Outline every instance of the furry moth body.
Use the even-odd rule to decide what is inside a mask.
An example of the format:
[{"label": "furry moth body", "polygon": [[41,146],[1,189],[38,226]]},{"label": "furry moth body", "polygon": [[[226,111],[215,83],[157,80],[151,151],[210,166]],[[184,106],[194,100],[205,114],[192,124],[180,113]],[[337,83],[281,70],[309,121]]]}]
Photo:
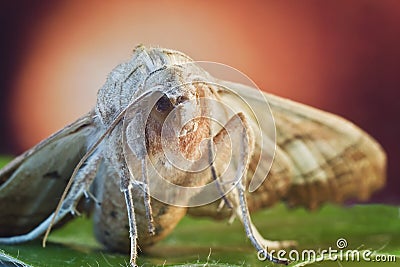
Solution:
[{"label": "furry moth body", "polygon": [[[165,49],[137,47],[131,60],[115,68],[110,74],[104,86],[99,90],[96,106],[92,111],[16,158],[0,171],[0,243],[20,243],[40,237],[55,223],[70,219],[75,212],[82,196],[93,195],[101,205],[94,205],[94,225],[96,237],[107,247],[114,250],[130,252],[130,264],[136,266],[137,246],[144,250],[169,234],[185,214],[226,218],[236,215],[243,223],[247,235],[256,249],[291,246],[293,242],[274,242],[263,239],[251,222],[248,212],[273,205],[277,201],[285,200],[290,206],[302,205],[313,209],[327,201],[340,203],[351,197],[365,200],[372,192],[384,186],[386,157],[380,146],[371,137],[349,122],[334,115],[300,104],[265,93],[276,123],[276,153],[268,177],[255,192],[250,193],[245,190],[250,181],[246,177],[253,175],[262,147],[253,134],[254,121],[240,102],[236,101],[225,88],[229,88],[248,102],[252,108],[261,109],[259,99],[253,96],[254,89],[243,85],[215,79],[196,65],[186,65],[193,60],[179,52]],[[162,125],[173,109],[192,99],[196,104],[194,111],[197,115],[208,115],[210,107],[199,101],[203,97],[228,102],[238,108],[239,112],[229,119],[223,129],[216,133],[211,133],[210,121],[200,116],[198,120],[189,122],[180,134],[176,148],[185,158],[199,158],[207,151],[199,149],[205,139],[211,138],[222,155],[212,163],[212,170],[192,174],[177,171],[166,164],[167,160],[163,152],[160,137]],[[215,179],[224,165],[224,155],[228,152],[225,144],[228,129],[236,139],[242,155],[237,165],[243,169],[244,176],[224,198],[225,206],[219,210],[217,201],[207,205],[191,208],[167,204],[152,198],[149,181],[154,173],[146,171],[150,162],[169,182],[183,186],[201,186]],[[141,108],[148,110],[148,118],[142,129],[132,129],[133,135],[132,161],[128,164],[122,136],[125,130],[123,122],[127,112],[134,105],[133,121],[141,122]],[[152,108],[146,107],[147,100],[154,87],[160,95]],[[202,81],[210,81],[224,86],[214,87]],[[271,261],[283,263],[287,262],[266,255]],[[140,135],[139,130],[146,134]]]}]

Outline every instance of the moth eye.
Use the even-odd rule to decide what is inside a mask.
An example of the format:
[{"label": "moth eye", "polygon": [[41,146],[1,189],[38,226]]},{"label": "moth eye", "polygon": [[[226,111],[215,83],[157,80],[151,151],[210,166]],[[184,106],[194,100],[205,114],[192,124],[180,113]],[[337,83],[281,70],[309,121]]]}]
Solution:
[{"label": "moth eye", "polygon": [[155,107],[158,112],[165,112],[170,110],[174,107],[173,106],[169,98],[164,94],[157,102]]}]

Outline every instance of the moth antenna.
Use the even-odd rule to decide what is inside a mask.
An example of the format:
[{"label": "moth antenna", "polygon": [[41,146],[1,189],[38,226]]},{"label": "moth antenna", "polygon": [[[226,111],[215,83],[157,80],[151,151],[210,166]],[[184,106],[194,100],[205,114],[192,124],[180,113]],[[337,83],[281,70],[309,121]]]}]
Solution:
[{"label": "moth antenna", "polygon": [[121,111],[110,126],[97,140],[93,145],[86,153],[82,158],[74,169],[74,170],[67,184],[59,201],[51,221],[46,231],[42,242],[42,246],[45,247],[47,239],[55,220],[57,215],[60,211],[62,204],[66,197],[68,191],[71,187],[75,177],[77,173],[82,166],[89,157],[95,151],[98,146],[104,139],[115,127],[121,120],[125,114],[127,109],[129,106],[122,111]]},{"label": "moth antenna", "polygon": [[148,183],[149,185],[147,170],[147,162],[145,156],[142,160],[142,174],[144,194],[144,203],[146,215],[149,224],[148,226],[148,230],[151,235],[155,235],[155,229],[153,216],[151,204],[151,201]]}]

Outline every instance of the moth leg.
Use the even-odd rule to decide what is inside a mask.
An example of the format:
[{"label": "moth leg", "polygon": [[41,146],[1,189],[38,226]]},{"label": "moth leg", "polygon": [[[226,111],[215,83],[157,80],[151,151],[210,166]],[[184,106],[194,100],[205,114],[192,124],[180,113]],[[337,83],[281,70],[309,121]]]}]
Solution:
[{"label": "moth leg", "polygon": [[236,187],[237,195],[239,199],[239,205],[236,209],[236,213],[237,213],[245,228],[246,234],[252,243],[255,248],[259,251],[264,251],[268,259],[274,262],[283,263],[288,263],[288,262],[280,259],[276,259],[268,255],[267,250],[275,249],[279,249],[291,247],[298,245],[295,241],[272,241],[264,239],[252,222],[251,220],[249,211],[247,207],[247,203],[245,195],[245,189],[243,184],[239,183]]},{"label": "moth leg", "polygon": [[95,195],[91,192],[89,188],[86,188],[83,193],[85,198],[87,199],[91,199],[96,205],[101,205],[101,201],[99,201]]},{"label": "moth leg", "polygon": [[125,198],[127,208],[129,225],[130,241],[130,264],[132,267],[136,267],[137,249],[137,231],[135,214],[133,200],[132,191],[132,187],[130,184],[127,189],[123,190],[123,191]]},{"label": "moth leg", "polygon": [[218,207],[218,211],[223,210],[221,209],[225,206],[227,206],[227,208],[232,209],[232,205],[231,204],[228,200],[223,192],[223,190],[220,183],[217,178],[218,178],[217,172],[214,164],[216,163],[212,161],[214,157],[214,151],[211,140],[210,139],[208,143],[209,157],[209,161],[212,179],[216,182],[217,189],[221,195],[222,197],[221,201]]},{"label": "moth leg", "polygon": [[[93,181],[96,176],[96,172],[100,162],[101,162],[101,155],[99,152],[95,152],[93,155],[88,158],[87,162],[77,173],[77,175],[73,178],[74,180],[72,185],[65,199],[62,204],[60,211],[56,215],[54,220],[54,224],[58,222],[63,218],[69,213],[74,214],[76,205],[80,199],[88,185],[90,185]],[[0,243],[7,244],[14,244],[26,242],[37,238],[46,232],[48,228],[51,224],[54,216],[54,211],[48,218],[35,228],[28,233],[21,235],[9,237],[0,237]]]},{"label": "moth leg", "polygon": [[121,162],[122,164],[120,171],[119,171],[121,179],[121,190],[124,194],[126,205],[127,210],[129,227],[130,249],[130,265],[133,267],[137,267],[136,263],[137,255],[137,240],[138,236],[137,232],[137,228],[133,198],[132,190],[134,184],[131,179],[131,175],[125,162]]},{"label": "moth leg", "polygon": [[147,168],[147,163],[146,158],[142,158],[142,175],[143,179],[142,180],[143,184],[142,185],[144,193],[144,205],[147,219],[149,224],[148,226],[148,230],[150,234],[151,235],[155,235],[154,219],[153,218],[151,203],[149,188],[148,183],[149,183],[148,179]]},{"label": "moth leg", "polygon": [[131,175],[125,161],[120,161],[120,169],[119,171],[121,179],[121,190],[124,194],[127,210],[129,227],[130,239],[130,264],[132,267],[136,267],[137,249],[137,240],[138,236],[134,205],[133,200],[133,196],[132,191],[133,187],[142,187],[143,191],[144,205],[147,219],[149,223],[148,228],[150,234],[154,235],[155,231],[154,222],[152,214],[151,201],[149,192],[146,160],[144,157],[142,160],[142,181],[131,179]]},{"label": "moth leg", "polygon": [[245,116],[241,113],[238,113],[228,121],[221,133],[217,135],[216,143],[225,143],[227,138],[233,138],[233,144],[234,143],[239,145],[239,159],[236,167],[235,182],[234,180],[235,188],[227,196],[227,197],[234,207],[234,211],[240,219],[244,226],[246,234],[254,247],[265,254],[266,258],[273,262],[286,264],[289,262],[273,257],[268,253],[267,249],[273,249],[280,248],[284,246],[291,246],[295,243],[291,241],[284,241],[282,242],[265,240],[258,231],[252,222],[251,219],[247,204],[245,192],[246,184],[246,178],[253,149],[253,137],[251,129],[247,123]]}]

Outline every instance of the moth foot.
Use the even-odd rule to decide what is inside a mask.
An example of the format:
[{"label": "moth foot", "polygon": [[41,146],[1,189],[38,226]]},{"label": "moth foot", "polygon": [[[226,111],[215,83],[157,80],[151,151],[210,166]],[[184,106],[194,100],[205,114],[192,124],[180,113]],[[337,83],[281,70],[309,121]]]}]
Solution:
[{"label": "moth foot", "polygon": [[70,210],[70,214],[74,216],[81,216],[81,213],[75,208],[71,208]]},{"label": "moth foot", "polygon": [[86,199],[89,199],[93,201],[96,205],[101,206],[101,202],[96,198],[90,190],[84,190],[83,193]]},{"label": "moth foot", "polygon": [[229,218],[228,220],[228,224],[230,225],[233,224],[233,223],[237,216],[236,213],[232,213]]},{"label": "moth foot", "polygon": [[217,208],[217,212],[222,212],[220,211],[224,208],[225,204],[225,201],[223,200],[221,200]]}]

